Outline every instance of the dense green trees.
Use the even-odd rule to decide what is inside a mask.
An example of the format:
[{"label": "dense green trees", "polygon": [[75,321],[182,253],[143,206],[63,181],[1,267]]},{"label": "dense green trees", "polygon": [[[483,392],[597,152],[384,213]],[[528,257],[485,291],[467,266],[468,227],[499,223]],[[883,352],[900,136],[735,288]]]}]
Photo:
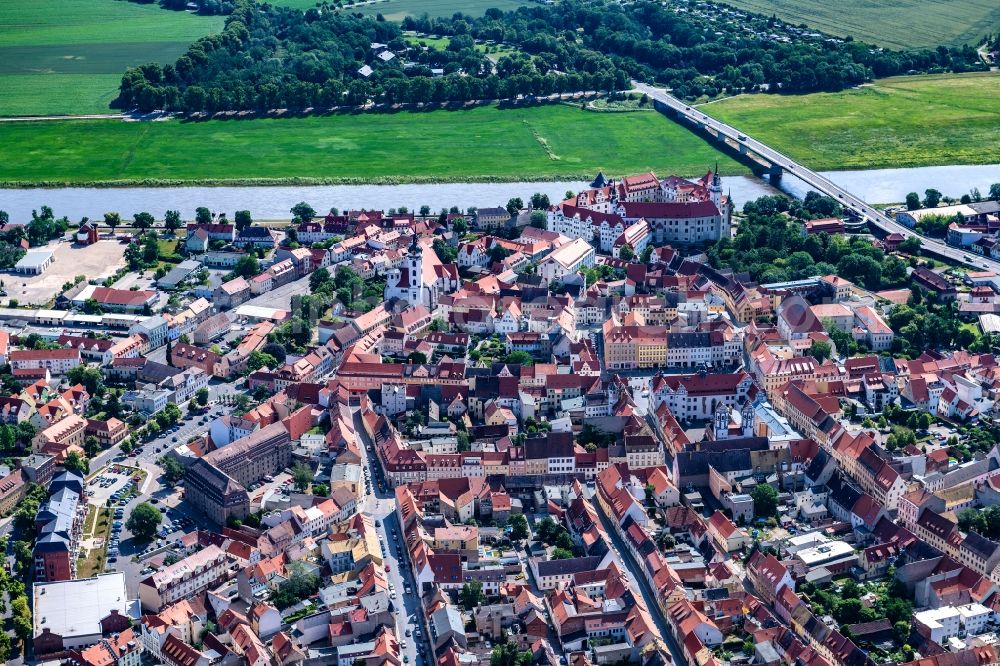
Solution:
[{"label": "dense green trees", "polygon": [[12,621],[15,632],[21,641],[25,642],[33,636],[33,625],[31,612],[25,595],[15,597],[11,605]]},{"label": "dense green trees", "polygon": [[251,253],[240,258],[235,265],[233,272],[234,276],[248,279],[256,275],[260,272],[260,267],[259,260]]},{"label": "dense green trees", "polygon": [[26,237],[31,247],[44,245],[50,241],[60,237],[69,229],[69,222],[66,217],[56,218],[51,208],[47,206],[41,206],[39,211],[32,210],[32,219],[26,227]]},{"label": "dense green trees", "polygon": [[137,505],[133,510],[125,525],[133,534],[138,541],[150,541],[155,535],[157,529],[162,521],[162,514],[156,507],[146,502]]},{"label": "dense green trees", "polygon": [[117,212],[111,211],[104,214],[104,222],[111,230],[113,236],[116,228],[121,224],[121,215]]},{"label": "dense green trees", "polygon": [[994,505],[979,509],[964,509],[958,516],[958,524],[960,529],[965,532],[976,532],[983,536],[992,539],[1000,538],[1000,505]]},{"label": "dense green trees", "polygon": [[174,486],[184,477],[185,469],[182,463],[171,456],[163,456],[157,462],[163,470],[164,479],[169,485]]},{"label": "dense green trees", "polygon": [[906,283],[906,264],[897,257],[887,255],[864,237],[821,234],[802,235],[801,220],[841,215],[840,206],[833,199],[810,192],[803,201],[791,200],[781,196],[765,196],[744,205],[744,216],[735,238],[721,240],[708,250],[711,263],[717,267],[727,267],[736,272],[747,272],[760,283],[776,282],[834,273],[870,289],[879,289]]},{"label": "dense green trees", "polygon": [[[572,91],[624,89],[628,84],[628,73],[606,56],[560,37],[562,57],[519,53],[501,58],[497,65],[476,48],[471,37],[456,24],[449,27],[455,35],[446,49],[410,47],[403,39],[399,24],[344,13],[314,9],[304,11],[238,0],[222,34],[203,37],[172,65],[149,64],[129,69],[122,78],[117,105],[128,108],[194,111],[296,109],[364,104],[369,100],[390,103],[506,98]],[[370,44],[385,43],[397,57],[384,61]],[[372,71],[367,77],[358,73],[365,66]]]},{"label": "dense green trees", "polygon": [[925,197],[923,203],[924,207],[931,208],[938,206],[942,198],[942,193],[935,189],[931,188],[925,190]]},{"label": "dense green trees", "polygon": [[526,517],[522,514],[513,514],[510,519],[509,523],[511,530],[510,535],[511,539],[519,541],[525,539],[529,536],[528,526]]},{"label": "dense green trees", "polygon": [[280,610],[290,607],[299,601],[313,595],[319,589],[320,581],[319,577],[306,571],[302,563],[293,561],[288,567],[290,575],[280,586],[271,598],[271,602]]},{"label": "dense green trees", "polygon": [[915,357],[928,349],[953,347],[961,332],[959,324],[950,304],[922,303],[896,306],[888,315],[887,322],[896,333],[892,348],[893,353]]},{"label": "dense green trees", "polygon": [[151,213],[147,212],[140,212],[133,215],[133,228],[144,231],[153,227],[155,223],[155,219]]},{"label": "dense green trees", "polygon": [[253,372],[265,367],[273,370],[277,369],[278,365],[277,360],[269,354],[259,351],[253,351],[249,356],[247,362],[247,370]]},{"label": "dense green trees", "polygon": [[77,473],[85,477],[89,472],[89,461],[77,451],[71,451],[64,460],[63,467],[68,471]]},{"label": "dense green trees", "polygon": [[821,363],[831,357],[832,351],[830,343],[822,340],[814,340],[807,353]]},{"label": "dense green trees", "polygon": [[[508,99],[565,92],[627,89],[630,77],[667,84],[681,98],[760,90],[789,93],[842,89],[876,77],[915,71],[983,69],[973,47],[941,48],[931,51],[894,52],[853,41],[842,42],[785,31],[786,42],[770,36],[783,28],[767,17],[751,15],[737,23],[720,23],[712,12],[679,12],[673,7],[648,0],[624,4],[575,0],[523,7],[511,12],[492,10],[477,18],[457,13],[450,18],[408,17],[400,24],[354,14],[313,8],[304,11],[245,0],[202,0],[200,7],[219,6],[232,11],[222,33],[201,38],[171,65],[148,64],[129,69],[122,78],[118,106],[149,111],[160,109],[188,111],[298,109],[374,103],[433,102],[478,99]],[[404,41],[401,29],[450,36],[445,48],[413,46]],[[514,48],[493,63],[475,42],[501,42]],[[384,61],[371,43],[385,44],[396,57]],[[183,5],[184,0],[160,0]]]},{"label": "dense green trees", "polygon": [[464,584],[460,592],[459,598],[462,605],[467,611],[472,611],[478,607],[486,601],[486,597],[482,590],[482,582],[473,580]]},{"label": "dense green trees", "polygon": [[307,465],[303,463],[296,463],[292,468],[292,478],[294,485],[299,492],[304,492],[309,486],[313,479],[313,470]]},{"label": "dense green trees", "polygon": [[531,650],[518,651],[517,644],[512,641],[507,640],[497,645],[493,649],[490,656],[490,666],[530,666],[533,662],[533,656]]},{"label": "dense green trees", "polygon": [[528,366],[533,365],[534,361],[533,357],[528,353],[520,350],[516,350],[509,353],[505,358],[506,363],[525,365]]},{"label": "dense green trees", "polygon": [[578,39],[584,48],[608,56],[633,77],[666,84],[680,97],[712,96],[724,90],[731,93],[741,91],[800,92],[842,89],[874,77],[944,67],[960,71],[982,68],[972,47],[901,53],[874,48],[856,41],[834,42],[823,37],[809,38],[789,32],[787,41],[775,41],[770,35],[784,29],[771,18],[754,14],[728,24],[717,12],[678,12],[673,5],[647,1],[623,4],[570,1],[540,6],[533,5],[511,12],[489,11],[479,18],[457,15],[450,18],[405,18],[403,28],[434,34],[460,35],[468,32],[473,38],[505,42],[556,68],[579,57]]},{"label": "dense green trees", "polygon": [[750,494],[754,504],[754,512],[756,517],[761,518],[768,518],[776,515],[778,503],[778,492],[771,486],[767,484],[761,484],[754,487]]},{"label": "dense green trees", "polygon": [[[809,582],[803,583],[799,592],[810,602],[815,615],[831,614],[841,625],[872,621],[881,618],[886,618],[892,623],[898,635],[908,635],[909,623],[912,617],[913,607],[905,586],[890,577],[890,583],[885,587],[876,586],[867,588],[851,580],[845,581],[839,590],[829,589],[821,589]],[[870,607],[860,602],[860,597],[871,590],[875,595],[875,605]],[[906,626],[895,628],[896,622]]]},{"label": "dense green trees", "polygon": [[164,225],[166,229],[172,232],[175,232],[183,226],[183,222],[179,211],[175,210],[166,210],[164,217]]},{"label": "dense green trees", "polygon": [[82,384],[87,391],[92,396],[99,396],[104,393],[103,376],[99,368],[88,365],[81,365],[69,370],[66,374],[68,381],[72,384]]}]

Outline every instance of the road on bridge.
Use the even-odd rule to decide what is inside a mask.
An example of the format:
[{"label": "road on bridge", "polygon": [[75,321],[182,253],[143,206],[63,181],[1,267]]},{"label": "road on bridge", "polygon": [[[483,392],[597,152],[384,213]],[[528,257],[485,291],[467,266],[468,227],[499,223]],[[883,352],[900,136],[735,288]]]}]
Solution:
[{"label": "road on bridge", "polygon": [[675,112],[677,116],[726,138],[731,145],[740,147],[741,151],[755,154],[801,180],[814,190],[838,200],[848,210],[887,233],[899,233],[905,238],[915,237],[920,241],[924,251],[957,263],[980,269],[985,269],[1000,273],[1000,262],[969,254],[965,251],[919,234],[873,207],[861,199],[820,174],[743,132],[708,115],[698,108],[693,107],[669,94],[663,89],[633,81],[634,89],[647,95],[657,103],[660,108],[666,107]]}]

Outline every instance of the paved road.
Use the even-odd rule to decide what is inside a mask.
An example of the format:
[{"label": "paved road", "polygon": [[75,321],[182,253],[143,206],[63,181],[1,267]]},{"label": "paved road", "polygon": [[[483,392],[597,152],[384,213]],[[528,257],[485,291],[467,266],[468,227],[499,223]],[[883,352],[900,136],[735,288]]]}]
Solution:
[{"label": "paved road", "polygon": [[644,601],[650,616],[653,620],[673,658],[674,664],[686,664],[685,660],[679,646],[674,638],[670,628],[656,602],[655,593],[649,585],[642,569],[631,555],[609,519],[604,512],[591,491],[590,498],[614,547],[615,559],[619,566],[628,572],[633,585],[633,589],[638,589]]},{"label": "paved road", "polygon": [[871,206],[860,198],[830,180],[762,142],[729,125],[710,117],[700,108],[692,107],[662,90],[636,81],[634,85],[637,90],[646,94],[661,105],[669,108],[688,120],[710,129],[727,138],[734,145],[745,146],[752,152],[800,179],[813,189],[836,199],[848,210],[858,215],[860,219],[870,223],[888,233],[899,233],[905,238],[915,237],[919,239],[924,250],[954,262],[972,267],[1000,272],[1000,262],[969,254],[967,250],[952,247],[939,240],[932,239],[917,233]]},{"label": "paved road", "polygon": [[[408,665],[432,664],[432,655],[428,641],[429,632],[410,564],[400,524],[395,509],[395,497],[391,487],[383,477],[381,467],[375,458],[373,444],[362,426],[359,411],[353,411],[353,422],[360,442],[364,464],[371,474],[373,492],[366,497],[363,506],[364,513],[370,515],[380,523],[376,528],[381,542],[384,560],[389,567],[388,577],[398,597],[393,600],[397,613],[397,635],[407,646],[401,651],[408,659]],[[411,594],[405,593],[409,587]]]}]

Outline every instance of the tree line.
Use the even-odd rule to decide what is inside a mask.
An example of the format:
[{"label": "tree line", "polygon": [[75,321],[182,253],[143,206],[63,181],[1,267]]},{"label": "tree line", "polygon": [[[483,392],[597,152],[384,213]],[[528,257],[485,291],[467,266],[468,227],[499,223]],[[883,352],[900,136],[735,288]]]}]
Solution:
[{"label": "tree line", "polygon": [[138,4],[156,4],[165,9],[177,11],[185,11],[189,10],[188,4],[192,3],[197,6],[196,12],[200,15],[226,15],[232,13],[234,7],[234,3],[228,0],[129,0]]}]

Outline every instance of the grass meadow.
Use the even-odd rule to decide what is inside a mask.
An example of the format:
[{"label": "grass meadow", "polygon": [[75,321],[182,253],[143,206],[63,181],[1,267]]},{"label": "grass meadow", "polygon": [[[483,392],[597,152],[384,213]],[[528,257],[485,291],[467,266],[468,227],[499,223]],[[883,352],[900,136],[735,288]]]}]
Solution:
[{"label": "grass meadow", "polygon": [[821,93],[799,96],[755,95],[740,96],[701,106],[704,111],[787,153],[812,168],[828,170],[963,164],[989,164],[997,162],[1000,145],[1000,72],[956,75],[937,75],[887,78],[859,88],[836,93]]},{"label": "grass meadow", "polygon": [[[387,20],[394,21],[400,21],[408,15],[413,16],[420,16],[425,13],[432,17],[450,16],[457,12],[472,15],[483,15],[488,8],[495,8],[507,11],[516,9],[529,3],[525,0],[471,0],[467,2],[452,0],[378,0],[375,2],[347,10],[373,16],[380,14]],[[284,2],[293,3],[297,6],[306,0],[280,0]]]},{"label": "grass meadow", "polygon": [[221,30],[224,17],[201,17],[185,12],[166,11],[155,4],[138,4],[124,0],[4,0],[0,7],[0,115],[35,115],[108,113],[122,75],[127,67],[154,61],[164,63],[174,61],[193,41],[206,34]]},{"label": "grass meadow", "polygon": [[656,112],[593,113],[565,104],[516,109],[480,108],[465,110],[186,123],[177,120],[149,123],[94,120],[0,123],[0,180],[9,183],[86,183],[127,181],[220,182],[268,181],[273,182],[380,182],[538,180],[591,176],[600,169],[615,175],[652,168],[665,175],[702,173],[718,159],[724,174],[746,173],[748,169],[718,152],[708,143]]},{"label": "grass meadow", "polygon": [[765,15],[774,15],[793,24],[802,24],[834,35],[849,36],[892,49],[933,48],[940,44],[952,46],[968,43],[975,44],[987,33],[994,32],[1000,21],[1000,4],[994,0],[885,0],[840,0],[833,2],[826,0],[728,0],[731,5]]}]

